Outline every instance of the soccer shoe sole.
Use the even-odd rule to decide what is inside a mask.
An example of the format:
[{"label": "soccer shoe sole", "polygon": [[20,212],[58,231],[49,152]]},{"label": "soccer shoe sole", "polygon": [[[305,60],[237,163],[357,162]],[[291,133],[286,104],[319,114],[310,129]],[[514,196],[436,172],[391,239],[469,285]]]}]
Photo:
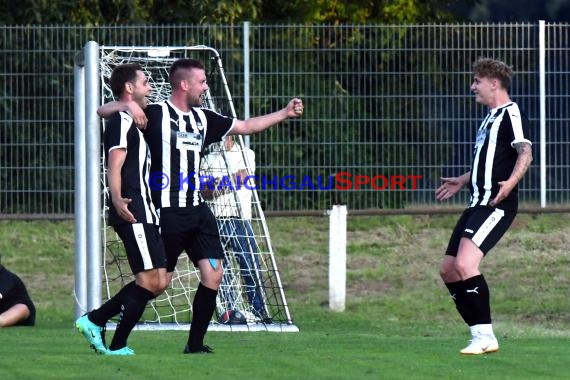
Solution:
[{"label": "soccer shoe sole", "polygon": [[492,345],[485,348],[475,349],[469,349],[469,347],[460,350],[461,355],[478,355],[494,353],[499,351],[499,347],[496,345]]},{"label": "soccer shoe sole", "polygon": [[213,354],[214,352],[212,348],[208,346],[204,345],[199,349],[197,350],[190,350],[189,346],[187,344],[183,352],[185,354]]},{"label": "soccer shoe sole", "polygon": [[131,356],[135,355],[135,351],[128,347],[126,347],[116,350],[109,350],[108,348],[104,354],[108,356]]}]

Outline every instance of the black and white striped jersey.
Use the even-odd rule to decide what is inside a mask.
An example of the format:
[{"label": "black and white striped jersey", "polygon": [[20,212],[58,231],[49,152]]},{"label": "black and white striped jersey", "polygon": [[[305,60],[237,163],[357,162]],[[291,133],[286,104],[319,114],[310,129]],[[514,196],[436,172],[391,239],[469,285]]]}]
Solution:
[{"label": "black and white striped jersey", "polygon": [[[159,219],[151,199],[151,191],[149,185],[149,178],[151,163],[150,151],[141,132],[135,125],[131,116],[124,112],[117,112],[110,117],[104,132],[104,145],[106,161],[107,163],[109,154],[113,149],[122,148],[126,149],[126,157],[121,172],[121,192],[123,197],[133,199],[128,206],[129,210],[139,223],[159,224]],[[115,225],[128,222],[119,217],[109,196],[109,206],[108,220],[109,225]]]},{"label": "black and white striped jersey", "polygon": [[154,203],[157,208],[178,207],[189,207],[196,206],[203,202],[200,190],[200,165],[205,147],[215,142],[220,142],[233,126],[235,119],[227,117],[208,109],[197,107],[191,108],[190,112],[183,112],[173,105],[170,101],[166,100],[158,103],[150,104],[145,110],[148,119],[147,128],[143,131],[151,152],[152,159],[151,176],[151,185]]},{"label": "black and white striped jersey", "polygon": [[[470,185],[471,189],[471,198],[469,207],[482,206],[487,206],[492,199],[497,195],[499,188],[498,182],[506,180],[510,177],[518,156],[514,144],[522,142],[531,143],[529,139],[529,122],[525,115],[521,112],[517,104],[512,101],[502,106],[490,110],[478,129],[473,154]],[[495,207],[508,211],[516,211],[518,206],[518,184],[507,197]]]}]

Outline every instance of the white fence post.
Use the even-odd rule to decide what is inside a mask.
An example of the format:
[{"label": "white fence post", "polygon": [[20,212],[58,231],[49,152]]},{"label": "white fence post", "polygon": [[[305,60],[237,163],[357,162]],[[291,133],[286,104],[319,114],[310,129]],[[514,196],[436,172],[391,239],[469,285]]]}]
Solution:
[{"label": "white fence post", "polygon": [[345,311],[346,286],[346,249],[347,209],[346,205],[334,205],[329,214],[329,308],[335,311]]},{"label": "white fence post", "polygon": [[540,207],[545,209],[547,201],[546,196],[547,192],[546,153],[547,148],[546,129],[546,120],[547,116],[546,109],[546,28],[544,20],[539,20],[539,67],[539,109],[540,131],[539,135],[540,159],[539,164],[540,176],[539,180],[540,186]]}]

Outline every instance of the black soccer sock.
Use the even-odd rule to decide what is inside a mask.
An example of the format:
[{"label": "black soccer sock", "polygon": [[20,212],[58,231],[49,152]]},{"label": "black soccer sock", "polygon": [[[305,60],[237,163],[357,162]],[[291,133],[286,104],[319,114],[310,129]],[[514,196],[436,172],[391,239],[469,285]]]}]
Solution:
[{"label": "black soccer sock", "polygon": [[457,281],[455,282],[445,283],[446,286],[455,304],[457,310],[465,323],[469,325],[472,321],[472,319],[468,305],[466,303],[464,283],[463,281]]},{"label": "black soccer sock", "polygon": [[113,317],[120,313],[121,309],[121,305],[126,294],[130,293],[130,289],[136,285],[135,281],[132,281],[124,286],[121,290],[97,309],[91,311],[88,315],[89,320],[99,326],[105,326],[108,321]]},{"label": "black soccer sock", "polygon": [[114,350],[120,349],[126,346],[128,337],[131,332],[142,315],[148,301],[154,298],[154,294],[150,291],[140,286],[135,284],[126,294],[121,305],[121,311],[117,327],[110,346],[109,349]]},{"label": "black soccer sock", "polygon": [[216,298],[218,291],[209,288],[199,283],[193,302],[193,311],[191,324],[187,346],[192,350],[200,349],[203,345],[203,341],[216,306]]},{"label": "black soccer sock", "polygon": [[481,274],[467,279],[463,281],[464,285],[464,291],[465,301],[469,306],[470,311],[472,315],[472,320],[468,324],[471,326],[481,324],[491,324],[490,295],[488,285],[483,275]]}]

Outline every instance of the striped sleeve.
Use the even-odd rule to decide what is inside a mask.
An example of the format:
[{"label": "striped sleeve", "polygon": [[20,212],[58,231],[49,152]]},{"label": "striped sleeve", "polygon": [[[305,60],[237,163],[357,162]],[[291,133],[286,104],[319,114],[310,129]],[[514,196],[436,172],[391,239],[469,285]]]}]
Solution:
[{"label": "striped sleeve", "polygon": [[511,121],[512,130],[513,134],[513,139],[511,142],[511,147],[518,143],[524,142],[532,145],[532,142],[528,139],[529,133],[529,122],[527,118],[522,115],[520,110],[517,104],[513,103],[508,109],[508,114]]},{"label": "striped sleeve", "polygon": [[115,149],[122,148],[127,150],[127,134],[133,122],[133,120],[131,116],[124,112],[119,112],[112,115],[105,130],[104,141],[106,153],[108,153]]}]

